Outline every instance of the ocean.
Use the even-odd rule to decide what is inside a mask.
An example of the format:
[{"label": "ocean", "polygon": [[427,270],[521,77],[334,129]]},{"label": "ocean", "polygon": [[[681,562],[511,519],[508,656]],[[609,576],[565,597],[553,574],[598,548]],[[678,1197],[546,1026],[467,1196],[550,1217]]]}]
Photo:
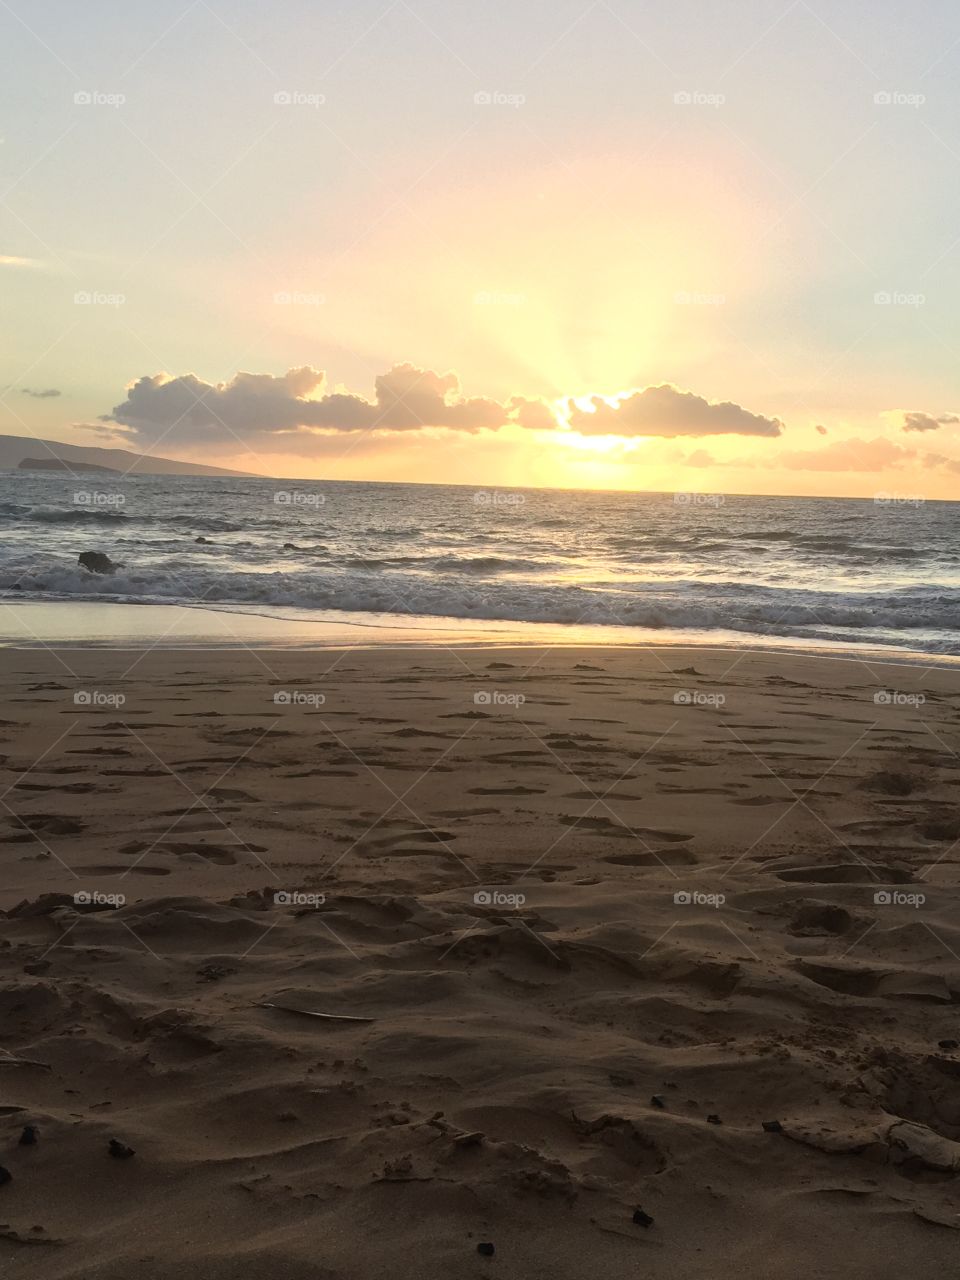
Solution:
[{"label": "ocean", "polygon": [[[309,623],[351,614],[375,626],[409,618],[552,624],[561,628],[615,628],[619,639],[678,631],[695,641],[717,633],[856,646],[893,646],[937,655],[960,651],[960,505],[888,494],[867,500],[511,489],[381,483],[18,473],[0,474],[0,593],[8,605],[26,601],[100,601],[209,607]],[[112,576],[93,575],[76,563],[79,552],[101,550],[120,566]]]}]

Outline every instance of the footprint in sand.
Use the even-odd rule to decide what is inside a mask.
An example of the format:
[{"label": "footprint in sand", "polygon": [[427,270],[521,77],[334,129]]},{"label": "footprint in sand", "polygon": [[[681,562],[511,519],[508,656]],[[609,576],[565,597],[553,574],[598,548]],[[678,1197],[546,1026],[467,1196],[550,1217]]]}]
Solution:
[{"label": "footprint in sand", "polygon": [[58,836],[81,834],[85,829],[85,824],[77,820],[60,815],[39,813],[18,816],[16,820],[22,827],[29,831],[37,834]]},{"label": "footprint in sand", "polygon": [[[163,841],[156,843],[148,841],[135,841],[122,847],[119,851],[125,855],[134,857],[148,850],[172,855],[187,861],[201,860],[222,865],[236,865],[238,858],[230,849],[212,844]],[[265,852],[261,847],[251,846],[236,846],[239,852]]]},{"label": "footprint in sand", "polygon": [[85,866],[78,868],[80,874],[93,875],[102,875],[106,876],[131,874],[157,877],[166,876],[172,873],[169,868],[157,867],[140,864],[130,867],[115,865],[105,865]]},{"label": "footprint in sand", "polygon": [[662,866],[691,866],[697,863],[697,856],[691,850],[670,849],[664,850],[608,856],[602,860],[609,864],[634,867]]},{"label": "footprint in sand", "polygon": [[63,784],[59,783],[48,784],[22,782],[15,784],[14,789],[32,792],[43,793],[54,791],[59,793],[86,794],[96,790],[98,786],[93,782],[80,782]]},{"label": "footprint in sand", "polygon": [[530,795],[541,794],[545,793],[545,788],[534,788],[519,785],[510,787],[477,787],[468,789],[467,794],[478,795]]}]

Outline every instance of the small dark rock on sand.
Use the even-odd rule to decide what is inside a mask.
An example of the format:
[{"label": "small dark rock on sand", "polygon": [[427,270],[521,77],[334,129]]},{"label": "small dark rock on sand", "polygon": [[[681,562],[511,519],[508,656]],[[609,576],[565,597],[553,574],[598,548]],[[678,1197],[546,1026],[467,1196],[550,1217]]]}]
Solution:
[{"label": "small dark rock on sand", "polygon": [[133,1149],[116,1139],[109,1139],[109,1153],[111,1157],[118,1159],[127,1159],[133,1157],[135,1153]]},{"label": "small dark rock on sand", "polygon": [[477,1253],[482,1256],[487,1257],[492,1257],[495,1253],[495,1247],[493,1243],[487,1242],[480,1242],[477,1246]]},{"label": "small dark rock on sand", "polygon": [[632,1220],[635,1225],[639,1225],[648,1228],[652,1225],[654,1221],[653,1217],[646,1213],[642,1208],[638,1207],[633,1214]]},{"label": "small dark rock on sand", "polygon": [[784,1131],[781,1123],[779,1120],[768,1120],[762,1122],[762,1127],[765,1132],[772,1133],[780,1133]]},{"label": "small dark rock on sand", "polygon": [[26,1125],[23,1129],[17,1145],[24,1146],[37,1145],[38,1131],[36,1127],[32,1125]]},{"label": "small dark rock on sand", "polygon": [[2,1166],[0,1166],[0,1186],[4,1185],[12,1181],[13,1177],[9,1170]]}]

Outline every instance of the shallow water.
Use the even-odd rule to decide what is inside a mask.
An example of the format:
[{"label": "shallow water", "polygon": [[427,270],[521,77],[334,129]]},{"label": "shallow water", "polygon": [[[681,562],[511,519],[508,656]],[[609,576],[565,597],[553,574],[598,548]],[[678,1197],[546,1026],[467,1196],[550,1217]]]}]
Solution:
[{"label": "shallow water", "polygon": [[[0,476],[0,590],[7,601],[72,600],[209,605],[305,624],[347,613],[375,624],[397,619],[465,619],[480,623],[550,624],[564,628],[615,628],[618,638],[655,632],[748,635],[953,654],[960,646],[960,506],[891,497],[869,500],[607,493],[546,490],[474,490],[467,487],[171,477],[60,476],[10,472]],[[83,550],[102,550],[121,566],[111,578],[92,575],[76,564]]]}]

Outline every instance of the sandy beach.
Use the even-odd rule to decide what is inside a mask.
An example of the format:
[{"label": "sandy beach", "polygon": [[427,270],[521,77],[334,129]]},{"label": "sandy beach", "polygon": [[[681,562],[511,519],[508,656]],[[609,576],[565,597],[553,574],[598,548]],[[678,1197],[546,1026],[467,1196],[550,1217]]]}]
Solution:
[{"label": "sandy beach", "polygon": [[960,1222],[952,1189],[960,1160],[957,875],[960,677],[954,667],[715,649],[438,649],[221,652],[6,651],[3,680],[0,1084],[3,1088],[0,1252],[12,1275],[51,1278],[260,1277],[661,1276],[934,1276],[952,1265]]}]

